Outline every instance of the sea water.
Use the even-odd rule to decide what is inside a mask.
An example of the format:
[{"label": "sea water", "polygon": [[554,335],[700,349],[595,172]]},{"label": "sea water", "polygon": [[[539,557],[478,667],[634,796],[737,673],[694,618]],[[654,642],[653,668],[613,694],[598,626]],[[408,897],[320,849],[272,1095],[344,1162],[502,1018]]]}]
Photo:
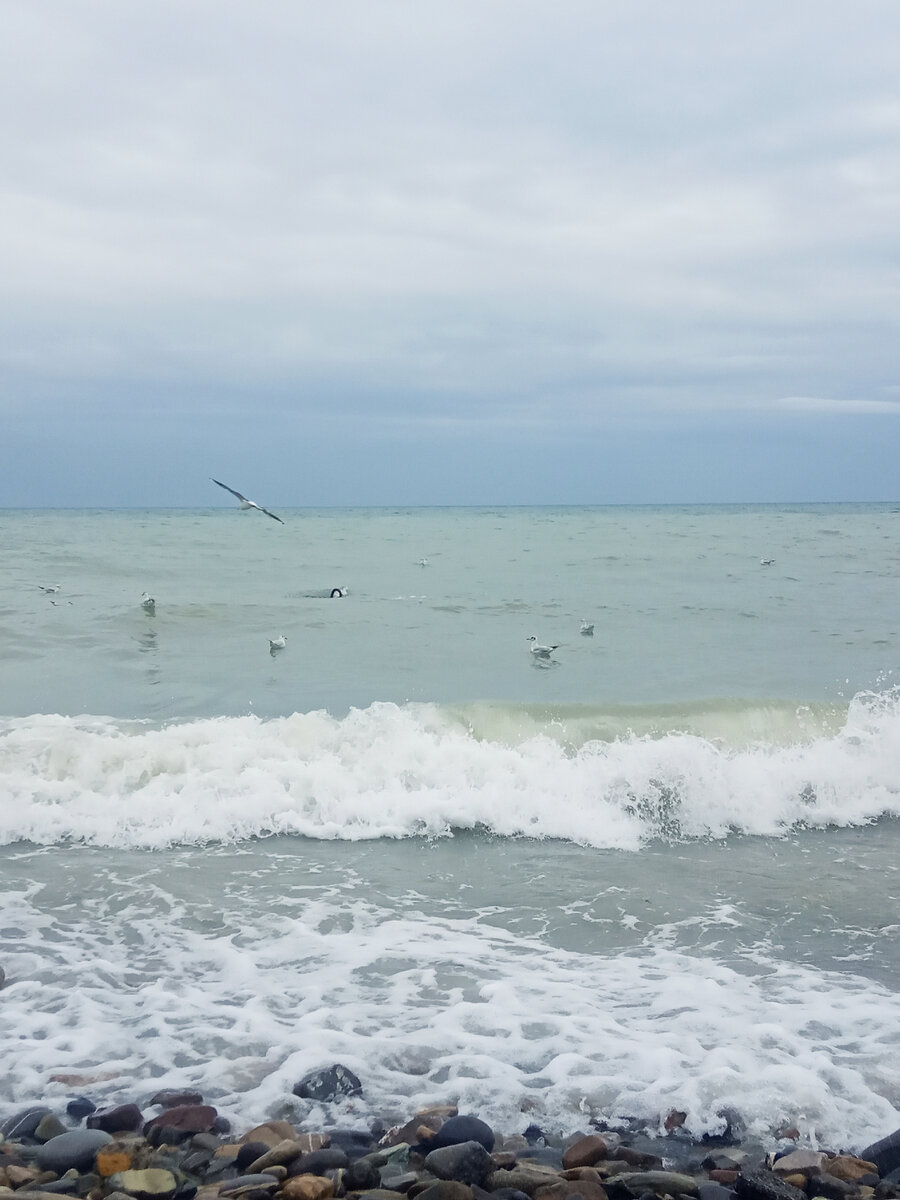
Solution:
[{"label": "sea water", "polygon": [[[344,1125],[404,1117],[423,1104],[451,1101],[512,1133],[533,1122],[560,1133],[627,1118],[658,1130],[674,1109],[694,1137],[730,1129],[766,1141],[793,1125],[809,1143],[856,1148],[900,1126],[897,1054],[900,1023],[900,726],[897,508],[888,505],[657,508],[340,510],[281,512],[285,525],[241,511],[5,511],[0,516],[0,963],[7,975],[0,1011],[0,1112],[86,1090],[99,1103],[146,1098],[161,1087],[191,1085],[240,1125],[274,1116]],[[303,1073],[341,1061],[363,1080],[363,1096],[320,1110],[290,1092]],[[548,659],[531,654],[528,636],[557,647]]]}]

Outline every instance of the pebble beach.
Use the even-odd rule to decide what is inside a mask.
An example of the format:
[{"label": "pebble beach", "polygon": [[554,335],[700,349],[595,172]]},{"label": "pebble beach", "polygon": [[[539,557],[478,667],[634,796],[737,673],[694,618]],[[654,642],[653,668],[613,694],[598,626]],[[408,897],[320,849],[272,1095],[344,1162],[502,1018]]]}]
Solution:
[{"label": "pebble beach", "polygon": [[798,1131],[785,1129],[776,1152],[743,1146],[733,1134],[697,1142],[682,1135],[682,1114],[670,1112],[664,1137],[624,1129],[585,1129],[563,1136],[549,1135],[534,1123],[517,1132],[501,1134],[474,1114],[460,1114],[454,1105],[433,1106],[413,1114],[403,1125],[344,1126],[362,1083],[349,1069],[336,1064],[297,1081],[293,1094],[325,1105],[336,1124],[323,1128],[303,1128],[281,1119],[238,1131],[195,1091],[164,1090],[147,1099],[99,1109],[86,1093],[73,1096],[60,1111],[40,1104],[11,1113],[0,1124],[0,1197],[34,1200],[63,1196],[92,1200],[323,1200],[348,1197],[364,1200],[486,1200],[651,1200],[655,1197],[738,1200],[887,1200],[900,1196],[900,1129],[856,1154],[797,1145]]}]

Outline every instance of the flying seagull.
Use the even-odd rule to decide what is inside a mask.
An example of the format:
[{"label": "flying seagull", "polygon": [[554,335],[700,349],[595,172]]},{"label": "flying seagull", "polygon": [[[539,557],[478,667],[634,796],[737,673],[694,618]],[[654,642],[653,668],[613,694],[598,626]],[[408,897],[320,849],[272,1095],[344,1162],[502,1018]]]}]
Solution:
[{"label": "flying seagull", "polygon": [[531,643],[530,650],[531,654],[538,658],[545,659],[549,658],[553,651],[558,648],[558,644],[549,646],[538,644],[534,635],[533,635],[526,640]]},{"label": "flying seagull", "polygon": [[255,509],[261,512],[282,524],[284,523],[282,519],[273,513],[249,499],[239,492],[225,484],[211,477],[211,481],[232,494],[240,501],[240,506],[242,510],[251,509]]}]

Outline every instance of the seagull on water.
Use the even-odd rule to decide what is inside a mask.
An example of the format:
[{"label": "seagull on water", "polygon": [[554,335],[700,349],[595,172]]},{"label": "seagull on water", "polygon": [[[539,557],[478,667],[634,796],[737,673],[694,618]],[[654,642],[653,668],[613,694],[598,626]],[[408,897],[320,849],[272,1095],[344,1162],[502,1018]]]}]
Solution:
[{"label": "seagull on water", "polygon": [[548,646],[537,643],[535,635],[533,635],[526,639],[531,643],[530,648],[531,654],[538,658],[546,659],[558,648],[558,644]]},{"label": "seagull on water", "polygon": [[46,595],[52,595],[60,592],[60,584],[50,586],[38,585],[38,586],[42,593]]},{"label": "seagull on water", "polygon": [[282,634],[277,639],[269,639],[270,656],[275,657],[279,651],[285,648],[286,644],[286,636]]},{"label": "seagull on water", "polygon": [[149,613],[155,613],[155,607],[156,603],[155,598],[145,591],[142,594],[141,604],[143,609]]},{"label": "seagull on water", "polygon": [[760,565],[765,566],[769,566],[773,564],[775,560],[772,558],[760,558]]},{"label": "seagull on water", "polygon": [[594,624],[582,619],[580,633],[584,636],[593,636],[594,632]]},{"label": "seagull on water", "polygon": [[246,497],[238,491],[219,481],[211,477],[211,481],[213,482],[236,497],[240,502],[240,506],[242,510],[255,509],[261,512],[282,524],[284,523],[282,519],[273,513]]}]

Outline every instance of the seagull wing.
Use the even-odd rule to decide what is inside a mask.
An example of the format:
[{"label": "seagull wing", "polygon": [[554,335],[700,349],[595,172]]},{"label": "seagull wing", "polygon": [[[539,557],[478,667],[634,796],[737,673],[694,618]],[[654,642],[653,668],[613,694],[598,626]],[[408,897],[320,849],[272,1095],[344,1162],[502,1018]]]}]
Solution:
[{"label": "seagull wing", "polygon": [[252,503],[244,495],[225,484],[211,477],[211,481],[230,493],[240,500],[245,503]]},{"label": "seagull wing", "polygon": [[283,520],[275,514],[264,508],[258,505],[254,505],[254,507],[258,508],[261,512],[282,524],[284,524]]}]

